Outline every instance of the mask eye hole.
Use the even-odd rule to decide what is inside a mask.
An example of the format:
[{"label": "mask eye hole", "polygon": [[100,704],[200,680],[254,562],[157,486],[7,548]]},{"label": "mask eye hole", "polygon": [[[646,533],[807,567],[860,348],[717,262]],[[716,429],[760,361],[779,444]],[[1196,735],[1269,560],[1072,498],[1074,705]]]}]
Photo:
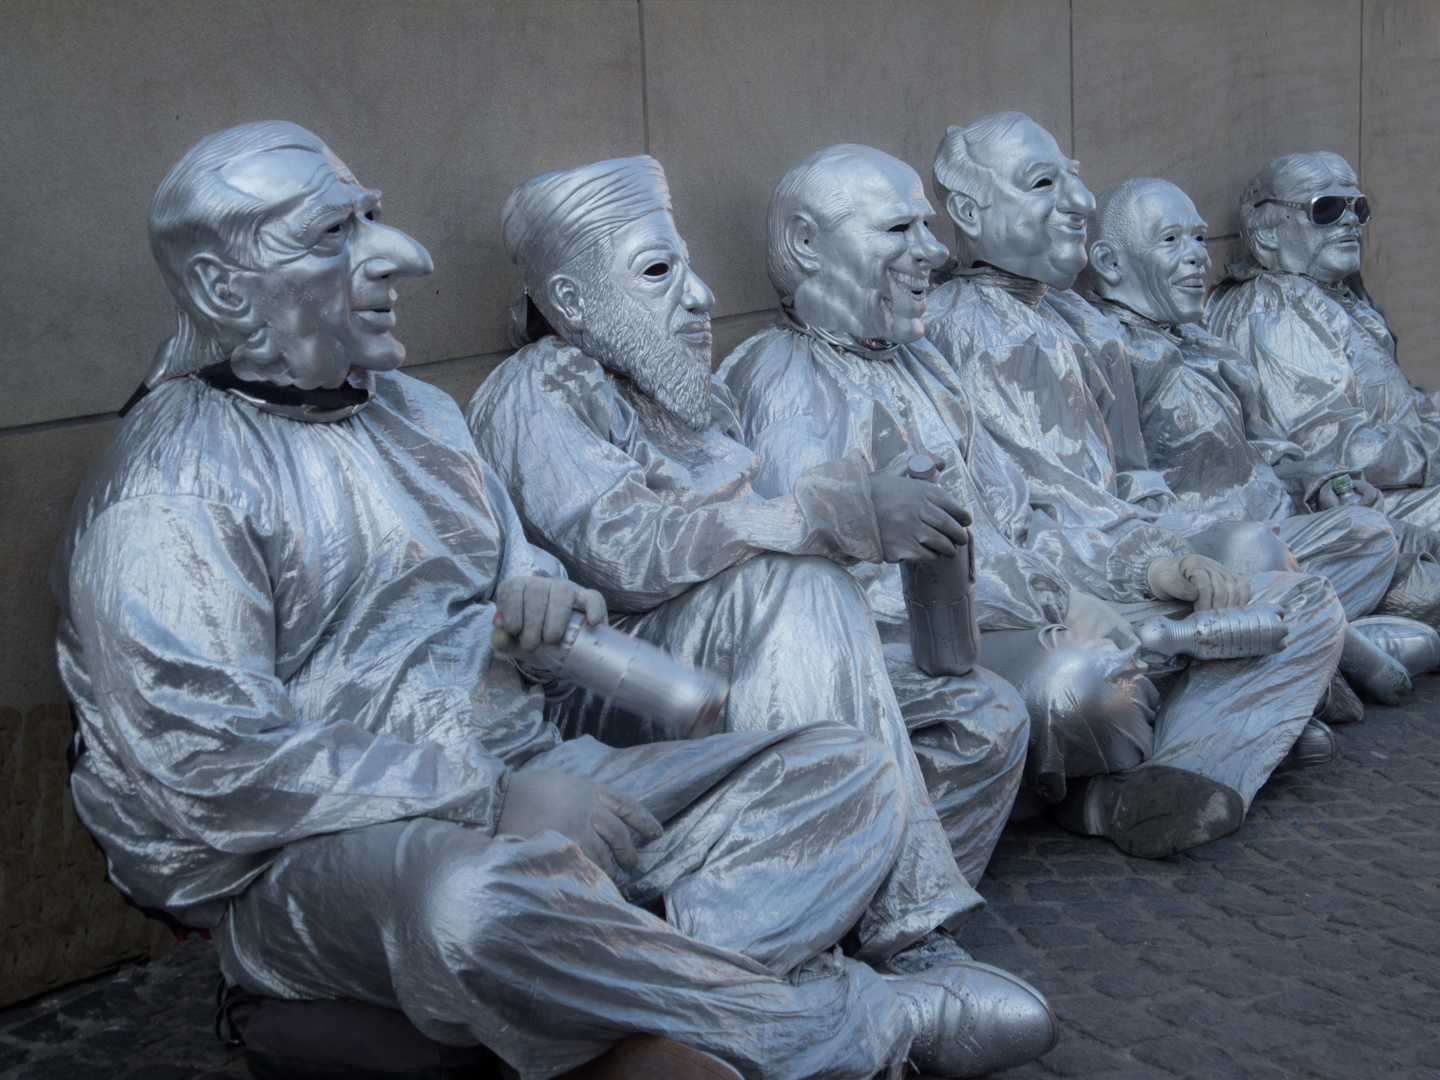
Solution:
[{"label": "mask eye hole", "polygon": [[909,227],[908,223],[900,223],[890,227],[887,232],[894,233],[903,233],[907,232]]},{"label": "mask eye hole", "polygon": [[365,213],[364,216],[367,221],[374,222],[378,220],[379,212],[375,210],[370,210]]},{"label": "mask eye hole", "polygon": [[327,236],[337,236],[344,232],[345,226],[345,222],[338,222],[325,230]]},{"label": "mask eye hole", "polygon": [[653,280],[657,280],[667,275],[670,270],[669,264],[664,262],[655,262],[646,267],[642,272],[645,277]]},{"label": "mask eye hole", "polygon": [[1032,185],[1032,190],[1039,190],[1049,188],[1054,186],[1054,181],[1048,177],[1042,177]]}]

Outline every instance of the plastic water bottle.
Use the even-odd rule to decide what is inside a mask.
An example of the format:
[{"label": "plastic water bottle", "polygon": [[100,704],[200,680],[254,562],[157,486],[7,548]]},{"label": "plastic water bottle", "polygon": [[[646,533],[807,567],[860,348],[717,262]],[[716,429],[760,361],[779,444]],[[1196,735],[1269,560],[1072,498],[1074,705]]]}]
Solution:
[{"label": "plastic water bottle", "polygon": [[608,700],[614,707],[657,720],[674,738],[687,739],[709,735],[728,694],[728,683],[713,671],[686,667],[655,645],[606,625],[590,626],[579,612],[572,614],[561,641],[554,645],[543,643],[532,651],[516,650],[509,654],[520,662],[548,672]]},{"label": "plastic water bottle", "polygon": [[1270,655],[1282,649],[1289,629],[1284,622],[1284,609],[1274,604],[1258,604],[1243,608],[1229,608],[1201,611],[1179,620],[1156,616],[1142,622],[1133,629],[1144,649],[1165,656],[1183,654],[1202,660],[1230,659]]},{"label": "plastic water bottle", "polygon": [[[967,536],[954,555],[922,561],[901,561],[902,583],[909,619],[911,645],[916,667],[931,677],[964,675],[971,671],[978,659],[980,650],[980,632],[974,611],[973,593],[975,578],[973,545]],[[938,472],[934,458],[921,454],[910,457],[907,471],[911,478],[934,482]]]},{"label": "plastic water bottle", "polygon": [[1351,477],[1343,475],[1334,478],[1331,482],[1331,488],[1339,503],[1343,505],[1350,504],[1358,505],[1364,502],[1363,496],[1355,488]]}]

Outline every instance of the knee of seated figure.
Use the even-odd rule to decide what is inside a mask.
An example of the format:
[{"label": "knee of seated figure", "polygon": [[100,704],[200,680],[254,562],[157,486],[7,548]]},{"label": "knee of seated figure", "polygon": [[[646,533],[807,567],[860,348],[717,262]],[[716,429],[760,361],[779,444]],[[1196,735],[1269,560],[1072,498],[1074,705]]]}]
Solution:
[{"label": "knee of seated figure", "polygon": [[1285,542],[1279,537],[1271,524],[1259,522],[1222,522],[1187,538],[1196,552],[1214,559],[1235,572],[1246,576],[1275,571],[1297,571],[1298,565]]},{"label": "knee of seated figure", "polygon": [[1097,725],[1109,728],[1116,725],[1129,729],[1138,723],[1147,724],[1153,717],[1158,697],[1153,686],[1134,662],[1117,648],[1091,648],[1076,642],[1062,642],[1048,652],[1021,689],[1033,714],[1037,708],[1062,728],[1081,729]]}]

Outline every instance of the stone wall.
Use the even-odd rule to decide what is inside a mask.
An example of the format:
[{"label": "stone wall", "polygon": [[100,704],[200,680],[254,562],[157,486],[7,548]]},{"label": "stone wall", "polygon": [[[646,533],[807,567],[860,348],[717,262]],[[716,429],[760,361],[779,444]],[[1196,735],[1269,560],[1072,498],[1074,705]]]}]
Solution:
[{"label": "stone wall", "polygon": [[202,134],[245,120],[286,117],[319,132],[367,184],[385,189],[387,218],[430,248],[437,273],[404,289],[399,319],[412,371],[464,401],[503,354],[505,313],[517,280],[498,243],[497,210],[516,183],[541,170],[648,150],[664,162],[696,268],[717,293],[717,358],[768,318],[772,298],[763,265],[763,213],[770,189],[789,163],[836,140],[868,142],[908,160],[924,173],[944,126],[1007,107],[1029,112],[1077,156],[1094,191],[1137,173],[1165,176],[1188,189],[1211,224],[1218,262],[1232,252],[1236,194],[1257,167],[1281,152],[1331,148],[1357,164],[1377,210],[1367,257],[1368,281],[1398,331],[1405,370],[1422,385],[1440,386],[1432,279],[1440,221],[1421,196],[1434,191],[1440,116],[1440,0],[1206,0],[1164,5],[1132,0],[887,0],[807,3],[580,0],[546,3],[456,0],[10,0],[0,53],[0,169],[11,271],[0,307],[5,336],[0,374],[0,642],[0,1004],[160,948],[165,937],[120,903],[61,792],[67,719],[53,661],[54,612],[44,575],[74,489],[172,324],[172,304],[150,260],[144,225],[152,191],[172,162]]}]

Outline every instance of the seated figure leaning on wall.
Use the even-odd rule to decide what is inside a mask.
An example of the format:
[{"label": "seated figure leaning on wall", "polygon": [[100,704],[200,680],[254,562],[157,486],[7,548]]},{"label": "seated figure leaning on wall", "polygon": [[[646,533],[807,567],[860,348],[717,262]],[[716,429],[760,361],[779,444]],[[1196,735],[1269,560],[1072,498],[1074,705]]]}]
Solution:
[{"label": "seated figure leaning on wall", "polygon": [[[1169,181],[1141,177],[1102,192],[1088,225],[1090,301],[1122,326],[1134,384],[1140,429],[1149,465],[1160,471],[1179,501],[1176,508],[1201,524],[1211,521],[1271,522],[1302,568],[1330,580],[1351,622],[1378,609],[1381,613],[1419,611],[1425,624],[1440,622],[1440,565],[1409,555],[1387,579],[1383,567],[1396,565],[1394,532],[1375,505],[1380,492],[1358,479],[1369,505],[1321,506],[1318,497],[1343,470],[1310,458],[1265,418],[1256,369],[1228,343],[1200,327],[1211,257],[1204,243],[1207,226],[1186,194]],[[1346,654],[1367,662],[1341,664],[1359,680],[1374,680],[1380,694],[1393,676],[1347,634]],[[1388,632],[1378,639],[1392,647],[1433,640],[1419,627],[1406,636]],[[1369,622],[1368,627],[1391,627],[1396,619]],[[1243,541],[1245,530],[1235,527],[1229,535]],[[1418,657],[1401,654],[1418,666]]]},{"label": "seated figure leaning on wall", "polygon": [[[1160,765],[1202,777],[1233,795],[1232,816],[1215,815],[1216,829],[1236,829],[1255,792],[1298,745],[1300,763],[1327,759],[1333,752],[1333,736],[1310,718],[1330,684],[1342,646],[1345,616],[1331,586],[1320,577],[1275,571],[1247,578],[1196,552],[1186,538],[1187,517],[1160,515],[1176,501],[1162,477],[1146,466],[1131,387],[1120,382],[1129,370],[1118,325],[1100,354],[1071,329],[1072,308],[1087,307],[1087,318],[1106,319],[1068,289],[1085,263],[1085,222],[1095,203],[1051,135],[1021,113],[1004,113],[946,131],[935,158],[936,187],[957,230],[954,278],[931,293],[925,323],[929,338],[945,357],[999,451],[998,461],[975,464],[982,492],[991,493],[990,470],[1016,470],[1028,488],[1026,505],[991,505],[1008,536],[1030,549],[1048,552],[1067,579],[1137,617],[1160,603],[1201,608],[1269,602],[1284,608],[1290,635],[1283,651],[1266,656],[1190,663],[1182,672],[1155,671],[1169,684],[1156,720],[1155,751],[1143,767],[1121,778],[1097,778],[1065,823],[1084,831],[1104,831],[1095,809]],[[1127,431],[1126,442],[1112,441],[1111,426]]]},{"label": "seated figure leaning on wall", "polygon": [[[980,664],[998,669],[1021,689],[1032,719],[1023,802],[1058,803],[1066,796],[1067,779],[1120,771],[1141,763],[1149,749],[1157,696],[1131,643],[1124,650],[1100,636],[1109,628],[1092,620],[1105,606],[1072,589],[1043,555],[1021,549],[998,529],[973,476],[973,460],[998,457],[983,429],[975,425],[968,402],[922,335],[928,273],[948,254],[926,227],[931,210],[918,175],[905,163],[870,147],[842,144],[807,157],[782,178],[770,200],[767,233],[768,272],[781,299],[779,323],[742,343],[719,369],[734,396],[746,441],[760,458],[755,490],[772,498],[792,491],[817,463],[858,455],[876,470],[903,469],[908,456],[927,453],[941,466],[935,483],[956,501],[974,508],[970,536],[976,564],[975,609],[982,636]],[[894,684],[921,690],[934,683],[916,668],[898,565],[855,566],[876,617]],[[1170,817],[1131,814],[1113,836],[1128,850],[1167,855],[1180,837],[1189,837],[1212,791],[1191,802],[1167,792]],[[1014,472],[1001,470],[990,478],[1012,501],[1026,498]]]},{"label": "seated figure leaning on wall", "polygon": [[[1401,548],[1400,578],[1414,578],[1416,602],[1408,606],[1388,602],[1385,609],[1424,620],[1427,591],[1420,578],[1433,575],[1440,552],[1440,414],[1430,396],[1411,385],[1396,362],[1395,343],[1382,316],[1359,285],[1363,228],[1371,211],[1349,164],[1335,153],[1319,152],[1278,157],[1252,178],[1240,197],[1240,225],[1247,256],[1228,268],[1208,300],[1206,322],[1211,331],[1234,345],[1258,373],[1260,411],[1287,439],[1299,445],[1316,466],[1346,472],[1383,492],[1383,510],[1395,525]],[[1335,493],[1320,489],[1320,505],[1332,505]]]},{"label": "seated figure leaning on wall", "polygon": [[529,545],[504,489],[478,454],[460,413],[444,393],[395,371],[405,352],[393,336],[396,278],[430,272],[422,246],[377,221],[381,204],[316,136],[292,124],[262,121],[203,138],[165,176],[150,211],[151,246],[177,303],[179,324],[142,396],[84,481],[54,565],[61,671],[80,721],[72,790],[78,814],[105,851],[111,880],[137,903],[213,932],[225,976],[249,990],[279,998],[347,998],[402,1010],[423,1033],[448,1045],[486,1044],[528,1079],[580,1068],[638,1030],[694,1047],[686,1077],[868,1077],[917,1055],[937,1072],[959,1074],[1001,1036],[1005,1063],[1041,1052],[1055,1036],[1049,1010],[1021,984],[995,971],[962,1012],[940,978],[890,978],[829,951],[862,917],[889,876],[908,823],[908,794],[891,752],[865,734],[834,723],[615,749],[586,738],[564,742],[543,715],[543,694],[501,650],[558,639],[573,608],[603,619],[603,599],[566,581],[554,559]]},{"label": "seated figure leaning on wall", "polygon": [[[841,565],[882,558],[895,549],[931,556],[922,541],[944,551],[969,519],[962,508],[926,486],[891,476],[869,478],[870,465],[856,456],[815,463],[794,494],[763,500],[750,487],[756,459],[740,442],[728,395],[711,374],[709,314],[714,298],[692,268],[674,222],[665,174],[655,159],[637,156],[536,176],[518,188],[502,210],[503,237],[527,290],[516,307],[537,339],[505,361],[477,392],[466,413],[477,445],[508,487],[529,537],[562,560],[573,580],[602,592],[621,627],[726,677],[732,686],[720,721],[730,730],[779,730],[823,718],[860,728],[885,742],[897,755],[909,795],[910,822],[893,875],[858,929],[857,956],[893,967],[961,956],[951,937],[981,903],[961,874],[977,882],[1012,805],[1023,764],[1028,719],[1014,690],[996,678],[939,680],[902,715],[862,590]],[[638,721],[583,693],[554,702],[551,714],[568,736],[584,733],[621,745],[661,737]]]}]

